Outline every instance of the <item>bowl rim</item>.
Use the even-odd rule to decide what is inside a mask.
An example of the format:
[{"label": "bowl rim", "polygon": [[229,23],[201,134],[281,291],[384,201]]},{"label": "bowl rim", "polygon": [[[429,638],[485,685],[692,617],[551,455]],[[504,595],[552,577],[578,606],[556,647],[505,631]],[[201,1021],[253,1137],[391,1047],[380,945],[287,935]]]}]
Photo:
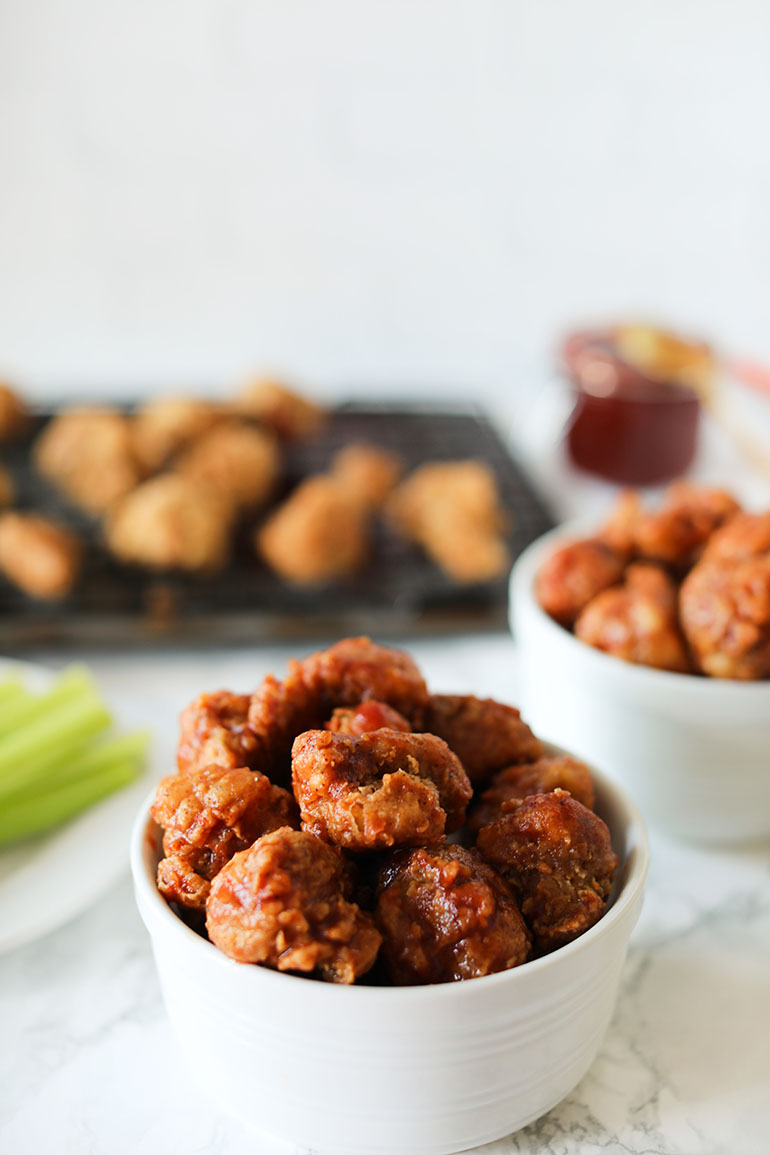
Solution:
[{"label": "bowl rim", "polygon": [[534,593],[534,583],[537,570],[551,547],[591,536],[596,530],[596,520],[588,523],[583,518],[561,524],[539,537],[523,550],[514,564],[509,580],[511,628],[515,635],[515,615],[525,610],[549,637],[601,673],[614,678],[621,678],[644,689],[663,691],[670,687],[672,693],[685,691],[705,697],[718,696],[723,702],[727,696],[745,703],[752,697],[760,703],[770,698],[770,679],[752,681],[712,677],[661,670],[629,662],[604,652],[581,641],[571,632],[552,619],[541,607]]},{"label": "bowl rim", "polygon": [[[374,986],[309,981],[306,976],[283,973],[264,966],[236,962],[190,928],[176,915],[157,889],[154,875],[145,865],[145,850],[149,828],[157,827],[149,812],[156,790],[148,794],[136,817],[131,835],[130,860],[136,900],[152,941],[157,933],[149,926],[144,912],[147,908],[154,919],[176,939],[177,947],[187,949],[192,956],[222,968],[223,975],[235,969],[255,975],[254,984],[293,983],[279,987],[286,992],[293,989],[298,995],[322,989],[330,993],[323,997],[379,1001],[390,1000],[400,1004],[428,998],[437,1000],[469,998],[483,990],[490,991],[494,985],[513,984],[524,981],[522,976],[568,965],[570,958],[590,948],[597,939],[607,935],[628,913],[643,892],[648,872],[650,852],[647,830],[640,812],[621,786],[590,765],[600,795],[606,795],[622,815],[625,855],[618,869],[630,863],[626,878],[609,908],[598,921],[578,938],[548,954],[506,971],[458,982],[403,986]],[[545,742],[548,752],[567,753],[561,747]]]}]

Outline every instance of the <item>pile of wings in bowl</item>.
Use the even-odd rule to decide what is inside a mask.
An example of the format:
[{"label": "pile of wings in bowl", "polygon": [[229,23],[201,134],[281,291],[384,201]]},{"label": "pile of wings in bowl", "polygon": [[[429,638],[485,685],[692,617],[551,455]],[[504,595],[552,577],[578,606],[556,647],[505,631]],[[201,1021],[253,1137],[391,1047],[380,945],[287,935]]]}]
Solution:
[{"label": "pile of wings in bowl", "polygon": [[645,510],[636,491],[624,491],[606,524],[592,537],[569,542],[554,551],[542,565],[536,579],[536,597],[545,612],[587,644],[627,661],[664,670],[740,680],[760,680],[770,677],[770,512],[744,513],[735,498],[725,491],[679,482],[670,486],[659,509]]},{"label": "pile of wings in bowl", "polygon": [[470,696],[431,694],[410,655],[363,638],[348,638],[290,665],[284,681],[268,675],[252,695],[221,692],[200,695],[182,714],[177,773],[160,782],[151,814],[163,831],[163,856],[157,868],[158,889],[181,917],[234,960],[339,983],[418,984],[458,981],[507,970],[574,940],[599,920],[606,908],[617,863],[606,824],[594,812],[594,787],[588,767],[569,756],[551,756],[512,706]]}]

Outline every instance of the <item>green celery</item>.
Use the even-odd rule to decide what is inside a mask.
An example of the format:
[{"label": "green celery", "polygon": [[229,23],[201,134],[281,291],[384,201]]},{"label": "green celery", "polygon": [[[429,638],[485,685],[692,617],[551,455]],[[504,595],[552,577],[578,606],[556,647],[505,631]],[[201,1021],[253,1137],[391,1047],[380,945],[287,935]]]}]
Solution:
[{"label": "green celery", "polygon": [[32,727],[28,725],[0,739],[0,800],[9,793],[16,790],[32,777],[34,781],[36,764],[41,761],[48,762],[53,752],[58,751],[63,743],[72,743],[92,736],[106,729],[111,723],[111,717],[104,705],[90,691],[72,701],[63,702],[38,719]]},{"label": "green celery", "polygon": [[44,795],[5,806],[0,811],[0,846],[35,834],[39,834],[75,816],[93,804],[136,779],[139,771],[134,760],[122,760],[103,773],[56,788]]},{"label": "green celery", "polygon": [[90,776],[102,773],[116,762],[132,760],[141,766],[146,754],[149,737],[144,731],[96,743],[91,740],[81,743],[67,759],[48,765],[35,780],[9,793],[4,799],[4,805],[13,805],[18,800],[43,796],[52,790]]},{"label": "green celery", "polygon": [[25,727],[45,718],[50,711],[62,704],[77,699],[87,693],[92,695],[96,693],[92,680],[86,671],[80,667],[71,667],[63,672],[49,691],[40,695],[33,695],[24,691],[24,700],[17,703],[16,707],[3,712],[0,716],[0,747],[6,738],[12,737]]}]

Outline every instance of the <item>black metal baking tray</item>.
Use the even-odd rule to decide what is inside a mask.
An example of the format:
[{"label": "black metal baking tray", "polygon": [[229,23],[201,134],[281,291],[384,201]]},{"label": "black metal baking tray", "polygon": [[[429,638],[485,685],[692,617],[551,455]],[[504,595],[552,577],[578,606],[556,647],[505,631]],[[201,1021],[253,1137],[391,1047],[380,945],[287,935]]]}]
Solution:
[{"label": "black metal baking tray", "polygon": [[[467,587],[451,581],[417,549],[376,523],[370,561],[356,577],[311,589],[295,589],[267,570],[250,552],[245,531],[227,570],[205,578],[174,573],[159,575],[116,563],[102,546],[98,525],[78,512],[34,471],[26,442],[7,447],[2,457],[14,476],[20,509],[38,510],[68,522],[81,532],[87,543],[85,562],[76,590],[64,601],[51,605],[32,600],[3,580],[0,586],[0,651],[10,652],[54,644],[121,647],[156,645],[253,644],[370,633],[378,637],[446,633],[505,628],[507,613],[507,577]],[[476,409],[450,410],[423,405],[347,404],[335,409],[323,430],[314,440],[286,447],[282,494],[307,475],[324,469],[335,452],[349,441],[364,440],[397,451],[410,468],[428,461],[479,458],[494,470],[511,523],[509,543],[512,560],[533,540],[554,525],[552,517],[487,417]],[[51,414],[40,414],[31,433],[31,441]]]}]

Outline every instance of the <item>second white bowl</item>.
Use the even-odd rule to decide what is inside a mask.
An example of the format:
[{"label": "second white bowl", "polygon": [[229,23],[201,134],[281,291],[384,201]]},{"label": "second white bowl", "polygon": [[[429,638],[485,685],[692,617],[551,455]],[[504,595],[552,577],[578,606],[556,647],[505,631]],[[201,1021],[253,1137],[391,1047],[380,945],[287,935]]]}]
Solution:
[{"label": "second white bowl", "polygon": [[567,526],[545,535],[527,549],[516,562],[511,579],[511,624],[521,657],[521,689],[518,703],[528,724],[613,776],[631,795],[649,823],[678,838],[711,844],[732,844],[770,838],[770,681],[747,683],[672,673],[631,664],[594,649],[557,624],[540,607],[533,592],[536,573],[547,556],[563,542],[585,535],[585,525]]}]

